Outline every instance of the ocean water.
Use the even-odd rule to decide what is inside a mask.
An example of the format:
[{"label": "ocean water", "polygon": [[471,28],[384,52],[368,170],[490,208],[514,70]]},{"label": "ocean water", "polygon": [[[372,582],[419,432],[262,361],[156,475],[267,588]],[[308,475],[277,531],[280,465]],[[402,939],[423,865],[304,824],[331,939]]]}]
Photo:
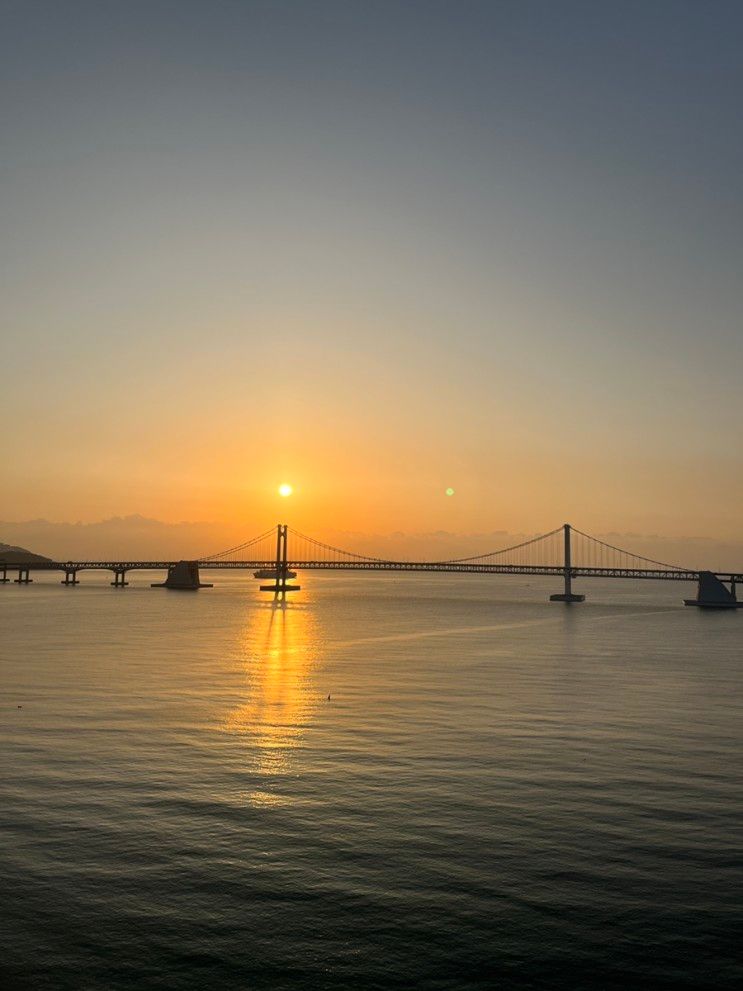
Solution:
[{"label": "ocean water", "polygon": [[579,581],[587,603],[570,607],[546,601],[555,581],[483,576],[300,574],[301,589],[284,609],[275,607],[246,575],[214,575],[215,588],[194,593],[149,589],[147,574],[122,591],[107,586],[110,577],[83,572],[80,587],[62,588],[55,574],[26,587],[0,585],[0,975],[3,989],[232,989],[729,988],[740,986],[743,860],[743,614],[704,612],[679,605],[691,589],[676,583]]}]

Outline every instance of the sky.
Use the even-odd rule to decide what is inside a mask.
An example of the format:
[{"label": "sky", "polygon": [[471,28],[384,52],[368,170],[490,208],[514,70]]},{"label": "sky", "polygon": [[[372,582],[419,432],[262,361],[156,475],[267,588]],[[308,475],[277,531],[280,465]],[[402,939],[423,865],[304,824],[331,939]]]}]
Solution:
[{"label": "sky", "polygon": [[[0,0],[0,222],[2,480],[0,519],[90,523],[114,517],[206,522],[247,538],[282,519],[308,533],[536,533],[569,521],[585,530],[738,541],[743,490],[739,402],[743,363],[743,56],[743,6],[736,2],[339,1],[335,2]],[[288,500],[276,494],[281,481],[295,487]]]}]

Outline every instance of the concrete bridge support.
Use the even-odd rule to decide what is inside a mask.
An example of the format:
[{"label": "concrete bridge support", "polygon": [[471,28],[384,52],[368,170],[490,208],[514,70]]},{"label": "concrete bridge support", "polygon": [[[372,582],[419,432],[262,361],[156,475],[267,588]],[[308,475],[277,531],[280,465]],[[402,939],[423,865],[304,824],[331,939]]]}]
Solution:
[{"label": "concrete bridge support", "polygon": [[7,583],[11,580],[7,576],[7,569],[4,565],[0,570],[1,574],[0,583]]},{"label": "concrete bridge support", "polygon": [[212,584],[200,582],[200,578],[198,561],[182,561],[169,566],[167,580],[163,583],[152,583],[151,587],[162,587],[179,590],[197,590],[201,588],[212,588]]},{"label": "concrete bridge support", "polygon": [[125,579],[126,573],[126,569],[114,569],[114,581],[110,583],[112,587],[121,588],[125,587],[129,584]]},{"label": "concrete bridge support", "polygon": [[75,569],[69,569],[65,568],[65,577],[61,584],[68,586],[73,586],[79,584],[79,581],[76,576],[78,571]]},{"label": "concrete bridge support", "polygon": [[28,584],[34,582],[30,577],[30,569],[27,567],[19,567],[18,572],[18,578],[13,581],[18,584]]},{"label": "concrete bridge support", "polygon": [[714,573],[707,571],[701,571],[698,578],[697,599],[685,599],[684,604],[688,606],[696,606],[700,608],[719,609],[731,609],[743,607],[743,602],[737,601],[735,580],[731,578],[731,586],[729,591],[721,580]]},{"label": "concrete bridge support", "polygon": [[563,527],[564,535],[564,592],[556,594],[550,595],[550,601],[557,601],[571,603],[585,601],[585,595],[572,592],[572,575],[571,552],[571,526],[565,523]]}]

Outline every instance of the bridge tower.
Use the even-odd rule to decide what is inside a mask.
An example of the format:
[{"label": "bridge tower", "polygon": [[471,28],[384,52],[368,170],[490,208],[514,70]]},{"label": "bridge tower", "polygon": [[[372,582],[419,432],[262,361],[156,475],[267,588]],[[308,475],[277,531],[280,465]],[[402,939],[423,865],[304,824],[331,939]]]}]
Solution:
[{"label": "bridge tower", "polygon": [[572,592],[572,581],[573,573],[571,557],[571,525],[567,523],[563,525],[564,537],[564,562],[563,566],[564,586],[564,592],[556,594],[550,595],[550,601],[557,601],[569,603],[578,602],[583,602],[585,599],[585,595]]},{"label": "bridge tower", "polygon": [[300,586],[287,584],[288,578],[288,525],[278,524],[277,529],[276,560],[275,565],[275,585],[259,585],[260,591],[273,591],[276,598],[285,598],[286,592],[296,591],[300,590]]}]

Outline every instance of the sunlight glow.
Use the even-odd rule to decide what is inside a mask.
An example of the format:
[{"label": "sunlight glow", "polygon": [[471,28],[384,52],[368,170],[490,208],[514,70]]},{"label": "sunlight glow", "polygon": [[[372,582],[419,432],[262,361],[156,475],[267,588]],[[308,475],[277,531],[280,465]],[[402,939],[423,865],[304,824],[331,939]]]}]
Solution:
[{"label": "sunlight glow", "polygon": [[246,679],[243,702],[225,716],[222,730],[244,738],[250,766],[258,772],[258,790],[245,795],[253,805],[271,805],[286,804],[286,798],[259,778],[263,775],[277,776],[291,773],[294,752],[303,747],[305,733],[311,724],[318,706],[327,693],[326,686],[318,684],[318,671],[321,666],[322,654],[320,632],[316,615],[307,606],[276,608],[273,603],[264,602],[249,613],[238,641],[244,661]]},{"label": "sunlight glow", "polygon": [[293,488],[290,484],[286,483],[279,484],[278,491],[279,495],[283,497],[289,497],[293,492]]}]

